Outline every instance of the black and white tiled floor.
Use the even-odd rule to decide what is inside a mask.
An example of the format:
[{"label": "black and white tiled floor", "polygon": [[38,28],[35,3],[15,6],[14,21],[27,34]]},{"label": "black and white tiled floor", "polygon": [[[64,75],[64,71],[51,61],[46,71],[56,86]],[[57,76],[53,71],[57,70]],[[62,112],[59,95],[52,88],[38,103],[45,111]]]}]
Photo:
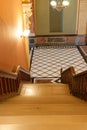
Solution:
[{"label": "black and white tiled floor", "polygon": [[39,78],[39,77],[42,78],[47,77],[45,78],[55,77],[53,78],[60,77],[60,69],[62,68],[64,70],[70,67],[71,66],[73,66],[75,69],[76,73],[79,73],[83,71],[87,70],[87,64],[84,60],[77,47],[73,46],[69,47],[49,47],[45,48],[47,47],[35,48],[34,51],[32,61],[30,73],[31,77],[34,78],[34,77]]}]

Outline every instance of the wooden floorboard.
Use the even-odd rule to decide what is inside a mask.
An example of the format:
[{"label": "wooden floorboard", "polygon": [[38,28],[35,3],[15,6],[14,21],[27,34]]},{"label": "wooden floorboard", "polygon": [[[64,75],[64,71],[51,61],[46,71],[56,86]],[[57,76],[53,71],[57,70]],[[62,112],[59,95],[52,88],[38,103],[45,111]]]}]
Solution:
[{"label": "wooden floorboard", "polygon": [[[71,95],[70,94],[68,90],[68,86],[66,84],[65,86],[60,84],[24,84],[22,87],[21,94],[18,96],[11,98],[8,99],[2,102],[0,102],[0,130],[77,130],[75,129],[82,130],[87,130],[87,102],[86,102]],[[32,89],[33,89],[34,93],[31,93],[33,92],[29,90]]]}]

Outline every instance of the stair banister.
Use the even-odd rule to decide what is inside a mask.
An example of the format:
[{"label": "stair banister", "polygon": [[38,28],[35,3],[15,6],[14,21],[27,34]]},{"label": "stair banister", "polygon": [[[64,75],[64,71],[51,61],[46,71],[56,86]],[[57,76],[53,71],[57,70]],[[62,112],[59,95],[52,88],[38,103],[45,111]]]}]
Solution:
[{"label": "stair banister", "polygon": [[28,70],[26,70],[23,68],[19,66],[18,67],[14,67],[12,71],[13,72],[9,72],[2,70],[0,70],[0,100],[10,97],[17,95],[19,92],[19,88],[21,81],[30,81],[30,75]]},{"label": "stair banister", "polygon": [[69,84],[69,88],[71,93],[76,96],[82,99],[87,100],[87,71],[82,72],[78,74],[77,75],[73,66],[69,68],[68,69],[61,72],[61,82],[64,83]]}]

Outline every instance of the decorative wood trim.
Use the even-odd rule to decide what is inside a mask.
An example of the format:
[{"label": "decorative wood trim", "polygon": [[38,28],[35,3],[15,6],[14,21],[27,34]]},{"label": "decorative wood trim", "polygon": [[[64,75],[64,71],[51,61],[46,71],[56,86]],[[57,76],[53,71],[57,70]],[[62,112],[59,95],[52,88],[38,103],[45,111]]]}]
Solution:
[{"label": "decorative wood trim", "polygon": [[80,7],[80,0],[78,0],[78,4],[77,8],[78,6],[77,11],[77,21],[76,24],[77,22],[76,27],[76,34],[78,34],[79,24],[79,19]]},{"label": "decorative wood trim", "polygon": [[26,2],[22,2],[23,12],[23,17],[24,27],[24,31],[26,29],[30,29],[31,22],[29,18],[31,17],[32,13],[32,3],[28,2],[30,3]]},{"label": "decorative wood trim", "polygon": [[78,33],[81,34],[87,34],[87,12],[86,14],[87,10],[87,0],[80,0],[80,4],[79,13],[79,20]]},{"label": "decorative wood trim", "polygon": [[[26,0],[22,1],[23,12],[23,16],[24,28],[24,32],[26,30],[30,30],[30,27],[31,23],[30,18],[32,14],[32,3],[29,2],[31,1],[27,1]],[[26,58],[27,69],[29,70],[30,69],[29,56],[29,41],[27,36],[22,37],[25,39],[23,39],[24,41],[25,52]]]},{"label": "decorative wood trim", "polygon": [[68,35],[42,35],[30,36],[29,39],[30,44],[32,44],[32,40],[33,41],[35,41],[33,43],[38,44],[42,44],[43,42],[43,44],[47,43],[45,44],[50,43],[48,44],[53,43],[61,43],[59,44],[65,43],[67,45],[72,45],[70,44],[75,45],[86,45],[87,40],[85,39],[87,39],[87,35],[85,34],[78,35],[76,34],[72,35],[74,34],[68,34],[70,35],[66,34]]},{"label": "decorative wood trim", "polygon": [[61,37],[59,36],[63,37],[65,36],[65,37],[69,36],[73,37],[74,36],[87,36],[87,34],[60,34],[56,35],[41,35],[29,36],[29,38],[33,38],[42,37]]},{"label": "decorative wood trim", "polygon": [[77,36],[77,34],[59,34],[57,35],[35,35],[35,37],[59,37],[62,36],[60,37],[65,36]]},{"label": "decorative wood trim", "polygon": [[29,49],[29,41],[28,37],[24,37],[24,42],[25,52],[26,58],[27,70],[31,69],[30,68],[30,62]]},{"label": "decorative wood trim", "polygon": [[32,5],[33,11],[34,23],[34,32],[36,35],[36,5],[35,7],[36,1],[34,0],[32,0]]}]

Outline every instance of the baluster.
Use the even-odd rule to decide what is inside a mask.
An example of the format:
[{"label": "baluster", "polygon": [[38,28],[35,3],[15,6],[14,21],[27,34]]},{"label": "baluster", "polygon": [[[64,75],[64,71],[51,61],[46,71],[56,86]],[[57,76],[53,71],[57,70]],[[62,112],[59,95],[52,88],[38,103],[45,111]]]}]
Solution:
[{"label": "baluster", "polygon": [[0,77],[0,93],[1,97],[3,94],[3,90],[2,79]]},{"label": "baluster", "polygon": [[5,78],[2,78],[3,91],[3,92],[6,96],[7,92],[7,89],[6,82]]}]

